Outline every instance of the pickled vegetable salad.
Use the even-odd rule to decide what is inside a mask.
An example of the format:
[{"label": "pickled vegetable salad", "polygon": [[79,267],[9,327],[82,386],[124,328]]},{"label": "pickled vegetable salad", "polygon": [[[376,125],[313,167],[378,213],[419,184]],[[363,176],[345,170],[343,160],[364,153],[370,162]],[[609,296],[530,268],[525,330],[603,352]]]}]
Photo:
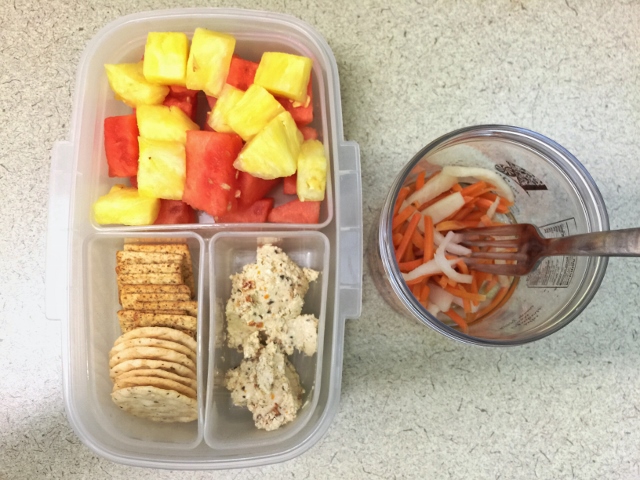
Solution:
[{"label": "pickled vegetable salad", "polygon": [[[474,251],[458,243],[456,231],[466,228],[500,225],[499,215],[507,214],[514,201],[513,191],[497,173],[483,168],[446,166],[440,171],[426,179],[426,172],[421,172],[413,183],[406,185],[400,190],[393,212],[392,229],[396,260],[403,277],[416,299],[434,316],[444,314],[466,334],[470,324],[479,320],[503,301],[509,290],[514,278],[477,271],[467,266],[464,259]],[[485,260],[497,263],[504,262],[500,260]]]}]

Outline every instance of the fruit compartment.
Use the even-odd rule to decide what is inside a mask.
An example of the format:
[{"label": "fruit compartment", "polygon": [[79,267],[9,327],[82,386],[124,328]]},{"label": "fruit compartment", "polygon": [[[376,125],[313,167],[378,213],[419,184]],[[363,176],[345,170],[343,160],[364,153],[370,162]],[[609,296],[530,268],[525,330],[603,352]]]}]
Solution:
[{"label": "fruit compartment", "polygon": [[[75,338],[70,339],[75,346],[72,356],[86,360],[74,363],[74,395],[67,399],[67,412],[77,418],[77,425],[90,426],[85,433],[92,438],[92,443],[105,451],[127,451],[134,454],[146,451],[160,453],[193,449],[201,443],[203,435],[207,350],[208,322],[203,320],[208,310],[205,280],[205,244],[202,237],[192,232],[166,233],[97,233],[87,237],[83,247],[84,278],[79,295],[82,300],[82,316],[86,320],[71,333]],[[109,376],[109,352],[117,338],[122,334],[116,313],[120,308],[116,278],[116,252],[123,249],[124,243],[186,243],[190,251],[198,304],[197,325],[197,384],[198,420],[187,423],[164,423],[151,421],[128,414],[117,407],[110,397],[113,383]]]},{"label": "fruit compartment", "polygon": [[[330,274],[330,247],[328,238],[320,232],[281,232],[222,232],[215,235],[209,243],[210,308],[210,353],[208,371],[204,434],[205,442],[214,449],[244,456],[254,455],[263,448],[277,448],[296,437],[314,415],[321,387],[327,294]],[[281,248],[298,266],[311,268],[320,272],[318,279],[311,283],[304,300],[303,313],[315,314],[318,319],[318,351],[311,357],[296,351],[289,358],[300,377],[301,384],[305,391],[302,401],[302,406],[294,420],[273,431],[259,430],[254,424],[251,413],[247,408],[233,405],[230,393],[224,385],[226,371],[239,365],[243,357],[236,349],[227,346],[225,340],[225,307],[231,292],[230,275],[241,271],[245,264],[255,263],[257,247],[265,244],[272,244]]]},{"label": "fruit compartment", "polygon": [[[80,74],[86,79],[77,87],[81,90],[75,94],[84,100],[81,110],[73,119],[79,131],[79,138],[85,139],[79,146],[77,171],[83,181],[77,183],[78,195],[87,199],[86,205],[76,205],[82,215],[91,219],[92,228],[99,231],[110,231],[125,228],[131,231],[222,229],[248,228],[278,230],[321,229],[332,221],[334,209],[333,178],[337,156],[333,136],[330,103],[331,95],[327,74],[329,67],[322,51],[316,46],[310,43],[303,32],[279,35],[274,33],[268,22],[253,22],[249,33],[245,22],[233,15],[221,14],[214,16],[203,16],[200,20],[176,18],[168,30],[165,19],[152,17],[142,21],[122,23],[115,29],[103,33],[95,38],[91,57],[83,59],[83,70]],[[237,224],[215,223],[210,215],[198,211],[198,224],[158,225],[124,227],[116,225],[98,225],[93,218],[91,206],[115,184],[129,184],[128,178],[109,178],[104,146],[104,119],[111,116],[131,114],[133,110],[120,101],[115,99],[104,71],[104,63],[138,62],[143,56],[147,33],[153,31],[182,31],[191,39],[195,27],[202,27],[230,34],[237,40],[235,53],[245,59],[258,62],[264,51],[275,51],[303,55],[313,59],[312,80],[313,91],[314,119],[310,126],[316,129],[319,140],[323,142],[329,163],[325,200],[321,203],[319,223],[315,224],[289,224],[279,223]],[[267,196],[275,198],[274,207],[298,197],[284,194],[281,184]],[[198,103],[199,111],[198,118],[201,126],[206,118],[203,110],[207,105],[206,97],[200,93]]]}]

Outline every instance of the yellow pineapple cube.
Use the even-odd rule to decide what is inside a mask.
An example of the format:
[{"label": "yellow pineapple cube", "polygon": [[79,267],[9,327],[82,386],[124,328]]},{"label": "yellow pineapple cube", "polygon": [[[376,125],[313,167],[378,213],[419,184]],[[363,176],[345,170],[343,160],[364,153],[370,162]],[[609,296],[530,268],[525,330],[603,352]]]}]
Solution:
[{"label": "yellow pineapple cube", "polygon": [[235,131],[228,125],[227,117],[229,112],[240,100],[243,96],[245,92],[229,84],[225,84],[214,106],[207,119],[207,124],[215,131],[225,133],[230,133]]},{"label": "yellow pineapple cube", "polygon": [[290,176],[296,172],[298,156],[303,137],[291,115],[288,111],[284,111],[271,120],[265,127],[244,146],[234,163],[236,169],[247,172],[256,177],[268,179]]},{"label": "yellow pineapple cube", "polygon": [[145,48],[143,64],[143,73],[146,80],[152,83],[166,85],[179,85],[184,86],[186,81],[186,70],[189,48],[189,43],[186,34],[179,32],[148,32]]},{"label": "yellow pineapple cube", "polygon": [[143,196],[173,200],[182,200],[186,176],[186,162],[185,147],[183,143],[157,140],[139,137],[139,162],[137,178],[139,193]]},{"label": "yellow pineapple cube", "polygon": [[277,52],[265,52],[262,56],[255,75],[254,83],[263,87],[274,95],[282,96],[301,103],[307,102],[307,86],[309,82],[312,66],[312,61],[309,57]]},{"label": "yellow pineapple cube", "polygon": [[151,105],[143,105],[136,109],[136,118],[140,136],[148,139],[186,143],[186,132],[189,130],[199,130],[199,126],[194,122],[177,106]]},{"label": "yellow pineapple cube", "polygon": [[298,198],[302,201],[323,201],[325,194],[328,162],[325,153],[323,144],[319,141],[314,139],[303,141],[298,158],[296,182],[296,187]]},{"label": "yellow pineapple cube", "polygon": [[283,106],[263,87],[253,84],[247,90],[242,97],[229,111],[227,115],[227,122],[231,129],[246,141],[250,140],[254,136],[274,118],[279,114],[285,111]]},{"label": "yellow pineapple cube", "polygon": [[146,80],[143,74],[143,61],[138,63],[106,64],[105,68],[110,86],[114,93],[117,99],[121,100],[130,107],[136,108],[142,105],[156,105],[162,103],[170,90],[168,86],[153,84]]},{"label": "yellow pineapple cube", "polygon": [[191,47],[187,63],[186,78],[186,87],[193,90],[202,90],[208,95],[218,97],[226,81],[236,41],[233,36],[208,30],[203,28],[196,28],[192,40]]},{"label": "yellow pineapple cube", "polygon": [[156,198],[141,196],[136,188],[119,185],[114,185],[108,193],[102,196],[94,203],[93,208],[95,221],[99,224],[120,224],[133,226],[136,225],[149,225],[154,223],[158,215],[160,207],[160,200]]}]

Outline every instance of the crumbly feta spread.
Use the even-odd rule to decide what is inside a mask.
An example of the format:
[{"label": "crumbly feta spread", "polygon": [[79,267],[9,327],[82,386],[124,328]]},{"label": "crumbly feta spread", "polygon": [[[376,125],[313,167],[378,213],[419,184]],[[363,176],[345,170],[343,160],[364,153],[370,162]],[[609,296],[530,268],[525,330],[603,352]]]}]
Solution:
[{"label": "crumbly feta spread", "polygon": [[[227,329],[227,342],[230,347],[240,349],[249,335],[256,331],[263,331],[268,339],[281,345],[287,354],[292,354],[295,347],[309,355],[315,353],[316,349],[309,346],[317,344],[317,318],[314,328],[300,328],[302,324],[310,323],[306,316],[300,320],[305,295],[309,287],[309,282],[315,281],[320,273],[311,269],[298,267],[279,247],[267,244],[258,248],[256,263],[245,266],[241,272],[231,276],[232,284],[232,293],[226,307]],[[291,328],[292,323],[297,326]]]},{"label": "crumbly feta spread", "polygon": [[277,246],[265,245],[258,248],[256,263],[245,266],[241,272],[231,276],[232,292],[226,307],[227,331],[227,342],[230,347],[242,350],[244,359],[238,367],[226,373],[226,388],[230,390],[233,403],[238,406],[246,406],[252,413],[256,427],[267,430],[274,430],[294,419],[301,404],[303,391],[297,372],[286,356],[293,354],[296,349],[309,357],[317,352],[318,332],[318,320],[314,315],[302,314],[304,299],[310,283],[318,278],[320,272],[298,266]]},{"label": "crumbly feta spread", "polygon": [[[227,372],[226,377],[226,387],[230,390],[233,403],[238,406],[246,406],[253,415],[253,419],[257,428],[270,431],[278,428],[296,418],[297,412],[301,406],[303,390],[300,384],[299,376],[279,346],[274,343],[269,343],[265,346],[260,348],[254,357],[245,357],[240,366]],[[257,336],[257,332],[251,336]]]}]

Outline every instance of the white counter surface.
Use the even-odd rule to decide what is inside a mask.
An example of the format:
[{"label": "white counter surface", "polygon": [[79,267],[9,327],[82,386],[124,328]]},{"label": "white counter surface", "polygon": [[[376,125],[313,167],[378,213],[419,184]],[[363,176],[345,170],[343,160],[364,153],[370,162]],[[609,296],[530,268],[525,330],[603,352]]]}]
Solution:
[{"label": "white counter surface", "polygon": [[[52,144],[68,135],[76,68],[83,48],[97,30],[123,14],[159,8],[202,6],[208,2],[133,1],[113,0],[108,2],[0,0],[0,219],[0,479],[73,478],[110,479],[275,478],[394,478],[583,479],[640,478],[640,304],[640,259],[612,259],[598,295],[578,319],[550,338],[520,348],[486,349],[456,344],[414,321],[398,316],[380,299],[365,267],[363,318],[347,323],[340,409],[325,437],[306,453],[286,463],[259,468],[211,472],[172,472],[122,466],[98,457],[80,442],[66,421],[62,396],[60,323],[45,319],[44,282],[49,164]],[[606,202],[612,228],[640,227],[640,141],[640,3],[632,1],[374,1],[335,2],[258,0],[208,4],[287,12],[308,22],[326,38],[336,57],[341,78],[345,138],[359,142],[361,153],[365,238],[395,173],[424,144],[451,130],[475,124],[496,123],[522,126],[551,137],[572,152],[592,174]]]}]

